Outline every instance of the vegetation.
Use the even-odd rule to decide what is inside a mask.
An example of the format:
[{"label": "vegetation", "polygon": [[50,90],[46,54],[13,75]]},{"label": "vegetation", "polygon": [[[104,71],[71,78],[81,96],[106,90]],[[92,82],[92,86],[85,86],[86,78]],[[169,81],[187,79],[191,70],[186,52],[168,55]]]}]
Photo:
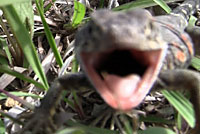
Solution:
[{"label": "vegetation", "polygon": [[[9,118],[17,124],[23,123],[9,115],[10,110],[16,107],[24,108],[24,107],[33,110],[38,100],[42,98],[48,89],[51,82],[57,77],[66,73],[79,71],[79,67],[74,57],[73,46],[74,37],[78,28],[88,22],[90,13],[95,9],[99,9],[108,6],[107,2],[103,0],[98,1],[90,0],[90,7],[75,0],[72,2],[62,2],[54,0],[50,1],[34,0],[36,1],[26,0],[0,0],[0,10],[4,14],[0,16],[0,98],[0,134],[11,129],[4,124],[5,118]],[[62,109],[65,109],[69,119],[66,122],[66,127],[56,133],[60,134],[64,133],[67,134],[115,134],[120,133],[132,134],[135,125],[132,119],[135,115],[131,113],[125,114],[106,108],[104,103],[98,95],[94,91],[88,90],[83,91],[68,91],[63,94],[63,100],[65,103]],[[174,131],[182,130],[182,117],[186,120],[190,127],[194,127],[194,112],[191,104],[180,92],[170,92],[164,90],[162,93],[174,107],[170,106],[160,93],[157,101],[147,101],[137,109],[145,111],[146,117],[140,116],[140,128],[149,128],[144,131],[139,131],[139,133],[152,134],[150,133],[159,134],[165,132],[168,134],[174,134]],[[132,2],[121,2],[119,7],[113,8],[114,11],[125,10],[132,8],[145,8],[157,5],[161,6],[168,14],[171,10],[166,3],[174,3],[181,0],[137,0]],[[200,59],[197,55],[192,62],[192,67],[200,72]],[[194,20],[191,20],[191,26],[196,18],[194,16]],[[84,124],[81,120],[85,120]],[[159,127],[157,126],[165,126],[166,127]]]}]

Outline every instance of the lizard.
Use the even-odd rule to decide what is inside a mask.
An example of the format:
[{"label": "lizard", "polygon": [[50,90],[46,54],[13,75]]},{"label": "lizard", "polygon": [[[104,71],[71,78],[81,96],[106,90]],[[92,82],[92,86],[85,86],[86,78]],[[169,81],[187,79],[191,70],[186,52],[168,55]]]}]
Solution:
[{"label": "lizard", "polygon": [[[137,9],[124,12],[114,12],[104,9],[96,11],[91,15],[91,19],[77,34],[75,40],[75,52],[82,68],[84,72],[80,73],[74,73],[65,75],[56,79],[41,102],[41,105],[35,109],[32,119],[28,122],[20,133],[24,133],[30,129],[33,129],[32,133],[51,133],[57,129],[53,122],[53,117],[55,114],[55,108],[60,100],[62,91],[68,89],[78,89],[81,87],[95,88],[107,104],[113,108],[123,111],[127,111],[139,105],[150,91],[154,85],[168,89],[176,90],[181,89],[186,89],[190,91],[193,105],[194,105],[196,120],[196,127],[188,134],[198,134],[200,131],[200,78],[200,73],[187,69],[194,54],[193,45],[192,41],[189,36],[184,30],[187,27],[189,16],[193,14],[199,6],[199,0],[185,0],[182,4],[173,10],[169,15],[157,16],[153,17],[146,9]],[[42,130],[37,128],[45,128]],[[31,124],[37,124],[34,126]]]}]

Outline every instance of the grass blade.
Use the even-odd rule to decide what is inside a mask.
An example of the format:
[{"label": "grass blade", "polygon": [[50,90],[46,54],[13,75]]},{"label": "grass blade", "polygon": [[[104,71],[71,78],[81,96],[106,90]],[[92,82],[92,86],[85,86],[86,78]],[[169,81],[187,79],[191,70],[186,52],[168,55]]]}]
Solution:
[{"label": "grass blade", "polygon": [[8,5],[3,7],[2,8],[7,19],[9,23],[13,33],[16,38],[17,41],[20,45],[24,53],[24,54],[29,62],[29,63],[36,74],[39,78],[43,85],[44,85],[45,89],[48,89],[48,83],[42,67],[35,49],[34,45],[28,32],[23,24],[20,19],[19,16],[16,11],[12,5]]},{"label": "grass blade", "polygon": [[[124,4],[112,9],[114,11],[126,10],[136,8],[145,8],[157,5],[153,0],[138,0],[136,1],[130,2],[126,4]],[[177,1],[182,1],[180,0],[165,0],[166,3],[176,2]]]},{"label": "grass blade", "polygon": [[16,3],[25,2],[32,1],[30,0],[0,0],[0,7],[3,6],[4,6]]},{"label": "grass blade", "polygon": [[62,67],[63,63],[61,56],[57,48],[56,43],[53,36],[47,23],[43,14],[43,12],[39,4],[39,1],[38,0],[34,1],[36,2],[36,5],[40,15],[44,28],[45,32],[49,45],[50,43],[50,47],[51,47],[53,52],[56,59],[57,64],[58,62],[59,67]]},{"label": "grass blade", "polygon": [[171,8],[162,0],[152,0],[159,5],[161,7],[168,13],[169,13],[171,12]]},{"label": "grass blade", "polygon": [[191,64],[193,67],[199,71],[200,71],[200,58],[194,57],[193,58]]},{"label": "grass blade", "polygon": [[137,134],[177,134],[171,130],[167,128],[157,127],[152,127],[150,128],[149,128],[143,131],[139,131],[139,133]]},{"label": "grass blade", "polygon": [[10,65],[13,65],[12,60],[11,54],[8,47],[8,44],[7,44],[5,39],[1,38],[0,39],[0,45],[2,45],[4,50],[5,50],[5,52],[9,61]]},{"label": "grass blade", "polygon": [[69,120],[65,123],[68,124],[70,126],[74,127],[78,127],[82,129],[85,133],[86,134],[119,134],[119,132],[117,131],[109,130],[107,129],[94,127],[80,124],[76,122],[74,122],[70,120]]},{"label": "grass blade", "polygon": [[72,27],[74,27],[74,28],[78,26],[78,23],[79,25],[82,21],[85,15],[85,11],[86,11],[85,5],[81,3],[76,0],[74,2],[74,12],[72,20]]},{"label": "grass blade", "polygon": [[2,119],[0,119],[0,134],[5,134],[6,130],[5,129],[4,121],[3,123]]},{"label": "grass blade", "polygon": [[171,91],[163,90],[162,92],[163,94],[167,99],[174,107],[181,115],[188,123],[191,127],[194,127],[195,125],[194,110],[191,103],[190,103],[188,99],[187,99],[180,93],[175,91]]},{"label": "grass blade", "polygon": [[33,84],[37,87],[43,89],[45,89],[44,85],[36,81],[29,77],[24,75],[21,73],[17,72],[13,70],[12,70],[6,66],[5,65],[1,65],[0,67],[0,69],[1,67],[0,72],[9,74],[16,77],[20,79],[28,82]]},{"label": "grass blade", "polygon": [[[21,96],[19,97],[23,96],[28,97],[40,98],[41,100],[41,97],[37,95],[30,93],[23,92],[19,91],[21,92],[17,91],[15,92],[14,90],[13,92],[9,92],[10,94],[16,96]],[[0,100],[8,98],[9,97],[4,94],[1,94],[0,92]]]}]

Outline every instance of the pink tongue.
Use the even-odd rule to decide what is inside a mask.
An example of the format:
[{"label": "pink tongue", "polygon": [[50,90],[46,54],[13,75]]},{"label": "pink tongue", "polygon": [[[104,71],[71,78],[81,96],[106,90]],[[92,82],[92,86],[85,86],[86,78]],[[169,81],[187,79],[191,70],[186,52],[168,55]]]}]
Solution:
[{"label": "pink tongue", "polygon": [[116,96],[118,98],[125,98],[131,96],[133,92],[137,89],[137,86],[141,79],[138,75],[129,75],[125,77],[121,77],[116,75],[108,74],[107,74],[103,76],[105,81],[105,83],[108,87],[108,89],[112,91],[109,92],[112,92],[114,96]]}]

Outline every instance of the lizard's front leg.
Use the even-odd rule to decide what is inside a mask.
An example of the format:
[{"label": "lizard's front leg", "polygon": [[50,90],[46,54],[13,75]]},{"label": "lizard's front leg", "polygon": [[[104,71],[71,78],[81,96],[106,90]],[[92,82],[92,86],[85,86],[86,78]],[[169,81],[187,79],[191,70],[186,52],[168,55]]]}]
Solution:
[{"label": "lizard's front leg", "polygon": [[[55,113],[55,109],[57,104],[60,99],[62,90],[63,89],[61,85],[58,80],[54,81],[54,82],[49,90],[46,95],[41,102],[41,104],[40,106],[35,108],[34,113],[28,117],[27,118],[30,118],[23,128],[19,133],[20,134],[26,134],[27,132],[31,132],[32,134],[47,133],[51,134],[56,130],[56,126],[53,122],[53,117]],[[24,119],[26,120],[26,118]]]},{"label": "lizard's front leg", "polygon": [[92,88],[92,87],[88,81],[84,73],[74,73],[72,74],[68,74],[60,77],[54,81],[44,98],[42,99],[41,104],[40,106],[36,108],[30,118],[31,118],[28,122],[19,133],[20,134],[24,134],[28,132],[33,132],[30,134],[42,134],[40,133],[47,134],[51,134],[55,132],[58,127],[56,123],[54,121],[54,117],[56,114],[56,108],[59,103],[62,96],[62,91],[65,90],[75,89],[86,88]]},{"label": "lizard's front leg", "polygon": [[185,90],[189,90],[191,94],[191,101],[193,104],[195,112],[196,121],[196,125],[194,129],[189,133],[187,134],[199,134],[200,130],[200,74],[197,72],[189,70],[183,69],[179,69],[175,70],[168,70],[161,72],[159,76],[164,85],[165,88],[173,90],[178,90],[182,89]]}]

